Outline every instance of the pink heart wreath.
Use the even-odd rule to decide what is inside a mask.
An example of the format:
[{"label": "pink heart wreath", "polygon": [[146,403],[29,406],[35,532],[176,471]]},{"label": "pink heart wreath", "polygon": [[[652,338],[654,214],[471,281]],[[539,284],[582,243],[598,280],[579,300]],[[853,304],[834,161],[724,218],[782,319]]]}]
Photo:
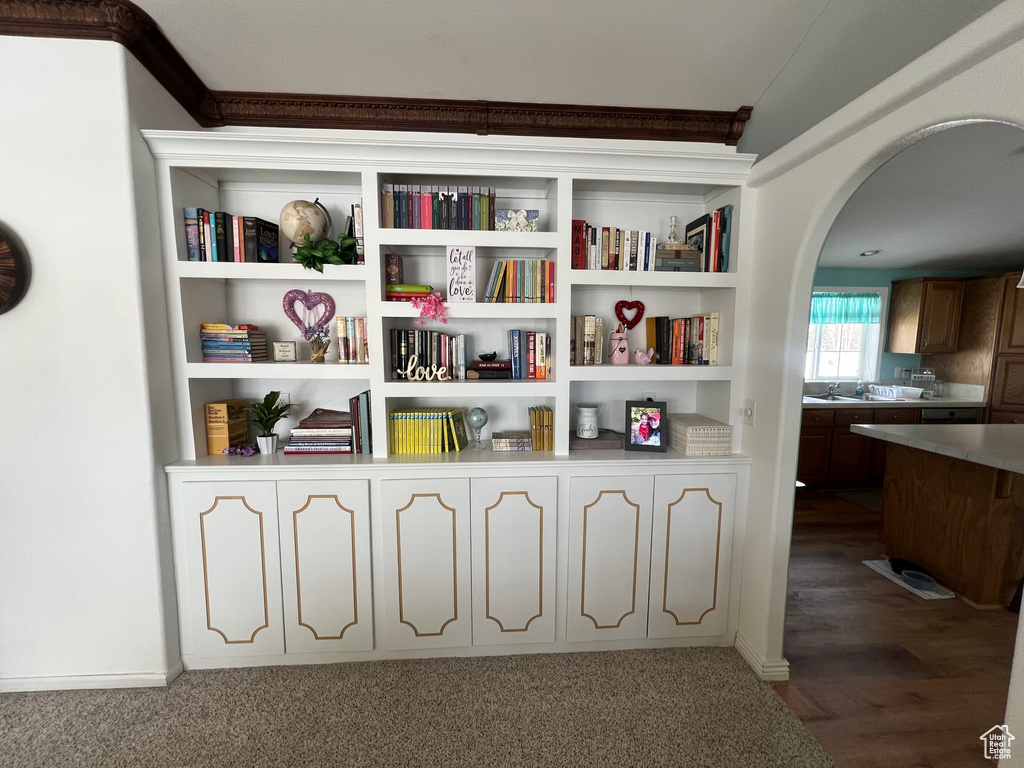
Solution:
[{"label": "pink heart wreath", "polygon": [[[318,328],[325,328],[335,313],[335,301],[329,294],[318,292],[293,289],[285,294],[282,303],[285,314],[296,326],[302,333],[305,340],[310,340]],[[309,324],[298,316],[295,308],[297,303],[301,303],[307,312],[314,313],[315,320]],[[317,317],[313,310],[323,304],[323,310]]]}]

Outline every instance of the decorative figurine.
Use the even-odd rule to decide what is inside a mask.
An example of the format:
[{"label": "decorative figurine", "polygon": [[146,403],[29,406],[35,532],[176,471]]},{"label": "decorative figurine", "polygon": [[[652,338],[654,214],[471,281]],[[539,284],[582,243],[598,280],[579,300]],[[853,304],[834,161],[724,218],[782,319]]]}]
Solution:
[{"label": "decorative figurine", "polygon": [[654,355],[654,348],[649,348],[645,353],[641,348],[637,348],[634,353],[634,360],[637,365],[646,365],[652,362]]}]

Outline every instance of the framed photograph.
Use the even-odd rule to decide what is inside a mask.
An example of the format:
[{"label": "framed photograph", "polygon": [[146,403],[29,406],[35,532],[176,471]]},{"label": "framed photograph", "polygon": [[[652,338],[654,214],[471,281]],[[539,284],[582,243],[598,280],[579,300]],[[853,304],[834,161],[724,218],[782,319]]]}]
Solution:
[{"label": "framed photograph", "polygon": [[296,362],[297,358],[296,341],[274,341],[272,349],[274,362]]},{"label": "framed photograph", "polygon": [[706,214],[686,225],[684,232],[685,242],[689,245],[692,250],[699,251],[703,254],[705,253],[711,224],[711,219],[710,215]]},{"label": "framed photograph", "polygon": [[625,401],[625,450],[666,452],[668,447],[668,425],[666,405],[665,401]]}]

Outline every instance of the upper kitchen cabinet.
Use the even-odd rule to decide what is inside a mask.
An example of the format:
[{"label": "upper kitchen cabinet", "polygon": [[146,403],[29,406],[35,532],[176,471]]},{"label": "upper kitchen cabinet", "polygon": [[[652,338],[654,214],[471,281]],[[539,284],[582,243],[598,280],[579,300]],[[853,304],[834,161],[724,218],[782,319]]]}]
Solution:
[{"label": "upper kitchen cabinet", "polygon": [[1018,275],[1014,273],[1003,277],[1003,297],[1001,325],[998,346],[998,354],[1024,354],[1024,289],[1017,289]]},{"label": "upper kitchen cabinet", "polygon": [[892,353],[947,353],[956,351],[963,293],[963,284],[962,280],[943,278],[918,278],[893,282],[890,301],[889,322],[886,351]]}]

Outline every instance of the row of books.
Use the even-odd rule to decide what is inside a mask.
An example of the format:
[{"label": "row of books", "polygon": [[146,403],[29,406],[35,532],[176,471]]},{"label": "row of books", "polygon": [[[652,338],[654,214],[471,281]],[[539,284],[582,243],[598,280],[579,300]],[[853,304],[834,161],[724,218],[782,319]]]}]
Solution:
[{"label": "row of books", "polygon": [[503,378],[535,380],[554,380],[554,362],[550,334],[540,332],[511,329],[509,333],[509,375]]},{"label": "row of books", "polygon": [[279,225],[257,217],[239,216],[224,212],[213,212],[194,207],[184,207],[184,220],[188,261],[275,263],[279,262]]},{"label": "row of books", "polygon": [[452,380],[465,380],[467,376],[466,342],[464,334],[451,335],[423,329],[390,329],[391,379],[416,381],[429,380],[443,381]]},{"label": "row of books", "polygon": [[647,319],[647,346],[655,348],[655,361],[659,364],[688,365],[718,365],[719,354],[718,350],[719,312],[711,312],[683,318],[673,318],[662,316]]},{"label": "row of books", "polygon": [[555,262],[547,260],[532,260],[516,259],[496,261],[493,265],[484,299],[485,303],[553,303],[555,299]]},{"label": "row of books", "polygon": [[284,449],[284,454],[346,454],[353,453],[353,439],[352,420],[350,412],[320,408],[316,408],[306,417],[299,421],[297,427],[292,429],[290,438]]},{"label": "row of books", "polygon": [[585,220],[575,218],[572,222],[571,239],[571,268],[576,269],[591,269],[633,271],[654,271],[658,247],[657,238],[653,233],[637,230],[625,230],[610,226],[592,226]]},{"label": "row of books", "polygon": [[495,189],[491,187],[410,185],[385,183],[381,191],[381,227],[386,228],[438,229],[451,230],[495,230]]},{"label": "row of books", "polygon": [[388,437],[391,454],[411,454],[424,453],[435,454],[461,451],[469,444],[463,413],[460,408],[423,408],[397,409],[389,413]]},{"label": "row of books", "polygon": [[337,316],[336,321],[338,344],[339,364],[365,364],[369,362],[368,349],[367,319],[363,317],[345,316]]},{"label": "row of books", "polygon": [[603,318],[593,315],[581,315],[572,317],[570,344],[570,364],[575,365],[602,365],[604,360],[604,323]]},{"label": "row of books", "polygon": [[547,406],[534,406],[529,408],[530,432],[534,450],[547,451],[553,451],[554,419],[553,410]]},{"label": "row of books", "polygon": [[702,253],[702,272],[729,272],[729,255],[731,244],[731,228],[733,205],[724,205],[710,214],[705,214],[686,225],[685,238],[689,245]]},{"label": "row of books", "polygon": [[257,326],[249,324],[202,323],[200,327],[200,336],[203,362],[237,362],[242,363],[267,361],[269,357],[266,332],[259,330]]}]

